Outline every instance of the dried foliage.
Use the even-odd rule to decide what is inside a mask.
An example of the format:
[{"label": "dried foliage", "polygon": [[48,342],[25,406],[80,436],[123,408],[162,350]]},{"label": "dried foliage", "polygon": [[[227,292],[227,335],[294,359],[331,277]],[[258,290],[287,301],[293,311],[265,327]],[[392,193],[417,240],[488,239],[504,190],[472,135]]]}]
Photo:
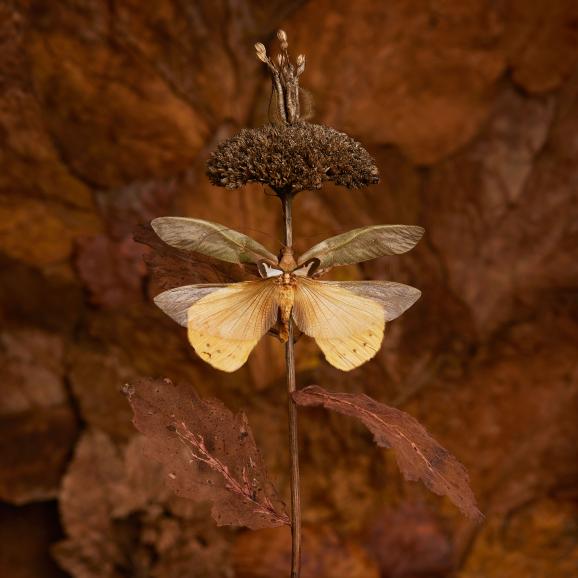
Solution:
[{"label": "dried foliage", "polygon": [[[2,396],[26,393],[30,408],[1,415],[1,475],[4,499],[27,501],[56,495],[77,435],[72,405],[80,406],[82,425],[98,422],[86,409],[89,397],[99,413],[98,426],[128,436],[127,403],[115,388],[131,375],[176,375],[247,405],[253,430],[271,460],[271,474],[285,476],[285,411],[279,374],[283,358],[280,344],[264,339],[246,368],[232,377],[191,362],[184,336],[151,305],[132,304],[104,311],[90,306],[73,257],[78,240],[106,232],[119,242],[138,223],[174,211],[275,234],[278,227],[278,200],[262,196],[259,184],[232,191],[210,185],[204,175],[206,153],[250,119],[258,126],[266,121],[268,83],[251,45],[257,39],[271,39],[280,25],[308,58],[303,84],[315,95],[318,121],[355,135],[376,158],[382,183],[355,195],[328,184],[314,194],[299,196],[293,210],[300,250],[329,234],[376,222],[416,222],[428,228],[428,240],[409,256],[351,268],[351,278],[392,278],[419,285],[426,296],[418,310],[390,327],[382,357],[351,376],[329,368],[310,339],[299,343],[297,377],[302,384],[330,384],[332,390],[351,391],[362,382],[364,392],[379,400],[384,387],[400,408],[410,400],[412,415],[443,440],[466,465],[483,501],[488,523],[466,541],[459,578],[487,576],[567,578],[574,575],[577,559],[573,491],[578,482],[576,345],[578,338],[578,238],[578,113],[576,0],[497,3],[455,0],[432,3],[324,0],[313,2],[189,2],[162,0],[144,11],[140,2],[0,2],[1,90],[0,315],[5,333],[21,329],[52,333],[62,341],[63,363],[54,367],[64,405],[44,403],[52,389],[34,368],[47,364],[40,350],[23,338],[29,355],[15,379],[2,375]],[[307,517],[312,523],[329,523],[340,533],[362,531],[382,503],[394,503],[416,485],[383,484],[386,464],[367,453],[372,435],[349,435],[340,416],[329,422],[307,410],[301,474]],[[35,566],[35,538],[52,524],[40,515],[18,531],[6,518],[1,521],[25,553],[17,556],[8,540],[0,543],[8,563],[0,576],[46,578],[50,570]],[[461,535],[461,515],[444,520],[450,536]],[[205,540],[214,545],[213,519],[203,518]],[[77,377],[71,389],[70,347]],[[435,500],[437,515],[452,505]]]},{"label": "dried foliage", "polygon": [[51,501],[34,503],[18,507],[10,506],[4,503],[0,503],[0,542],[2,546],[0,550],[0,576],[12,578],[67,578],[50,555],[50,545],[62,536],[58,518],[57,502]]},{"label": "dried foliage", "polygon": [[114,241],[105,235],[98,235],[78,240],[77,244],[76,265],[79,276],[89,293],[91,302],[95,305],[107,308],[118,307],[139,300],[142,295],[142,282],[146,272],[146,268],[143,262],[144,247],[135,244],[130,237],[126,237],[121,241]]},{"label": "dried foliage", "polygon": [[572,491],[574,495],[550,497],[543,497],[530,504],[526,503],[513,511],[504,520],[494,520],[486,524],[476,538],[476,549],[469,556],[460,573],[458,578],[476,578],[492,576],[514,578],[573,578],[577,575],[578,563],[578,542],[576,538],[576,522],[578,511],[575,495]]},{"label": "dried foliage", "polygon": [[181,250],[170,246],[163,242],[153,230],[150,224],[138,226],[135,231],[134,240],[150,247],[151,251],[145,257],[145,261],[148,267],[156,292],[190,284],[203,283],[227,283],[248,280],[259,276],[257,268],[253,264],[241,265],[228,263],[195,252]]},{"label": "dried foliage", "polygon": [[146,437],[148,454],[164,466],[168,484],[178,495],[196,501],[209,501],[213,503],[212,514],[218,525],[246,526],[253,529],[279,526],[289,523],[284,505],[268,480],[262,460],[244,414],[234,414],[216,399],[203,400],[188,386],[173,383],[169,380],[143,380],[125,388],[134,413],[134,424]]},{"label": "dried foliage", "polygon": [[359,419],[373,434],[377,444],[394,450],[398,465],[405,478],[411,481],[422,480],[431,491],[446,496],[468,516],[474,518],[481,518],[481,514],[477,507],[474,496],[469,486],[469,479],[465,468],[446,450],[433,439],[419,422],[406,413],[378,402],[363,394],[334,393],[329,392],[318,386],[309,386],[293,394],[293,398],[299,405],[312,407],[319,406]]},{"label": "dried foliage", "polygon": [[[303,530],[303,538],[304,546],[301,569],[301,578],[378,578],[380,574],[377,564],[361,545],[351,538],[339,536],[333,527],[325,525],[310,527],[306,526]],[[240,534],[234,544],[232,550],[232,562],[235,572],[235,578],[284,578],[289,575],[291,550],[291,537],[289,528],[274,528]]]},{"label": "dried foliage", "polygon": [[127,440],[134,436],[134,428],[131,423],[132,411],[119,391],[121,385],[140,375],[130,362],[128,353],[112,345],[96,348],[89,340],[79,340],[70,349],[67,356],[69,386],[75,400],[77,410],[85,427],[93,428],[106,433],[116,440]]},{"label": "dried foliage", "polygon": [[61,518],[67,538],[55,545],[53,551],[58,563],[75,578],[117,578],[121,576],[157,576],[165,578],[224,578],[228,573],[224,536],[207,527],[198,508],[191,508],[187,501],[177,498],[166,487],[160,465],[147,459],[144,452],[144,440],[140,437],[133,438],[125,448],[118,448],[104,432],[91,430],[82,437],[76,449],[72,463],[63,481],[60,497]]},{"label": "dried foliage", "polygon": [[414,578],[418,577],[437,578],[446,578],[454,568],[454,555],[449,534],[433,511],[423,504],[408,502],[404,502],[395,508],[387,507],[380,511],[370,526],[365,542],[378,563],[382,575],[391,578]]},{"label": "dried foliage", "polygon": [[361,188],[379,181],[378,170],[368,152],[357,141],[345,134],[321,125],[298,122],[292,125],[274,126],[270,125],[255,129],[244,129],[237,135],[220,144],[207,161],[207,174],[212,184],[230,189],[238,188],[250,182],[255,182],[268,185],[274,190],[294,193],[304,190],[320,189],[323,183],[329,181],[348,188]]},{"label": "dried foliage", "polygon": [[66,466],[68,456],[74,445],[78,426],[73,409],[67,398],[65,385],[62,378],[64,359],[63,342],[57,334],[35,329],[0,331],[0,361],[1,373],[0,400],[0,500],[11,503],[22,504],[52,498],[58,493],[59,480]]}]

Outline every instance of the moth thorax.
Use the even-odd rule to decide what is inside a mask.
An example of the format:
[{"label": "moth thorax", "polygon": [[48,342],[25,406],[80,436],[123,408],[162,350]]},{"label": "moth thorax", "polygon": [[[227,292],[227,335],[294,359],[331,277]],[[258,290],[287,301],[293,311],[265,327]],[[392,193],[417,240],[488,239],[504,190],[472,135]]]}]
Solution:
[{"label": "moth thorax", "polygon": [[285,272],[289,272],[293,271],[296,267],[296,263],[294,258],[292,249],[286,247],[282,249],[281,258],[279,262],[279,268]]}]

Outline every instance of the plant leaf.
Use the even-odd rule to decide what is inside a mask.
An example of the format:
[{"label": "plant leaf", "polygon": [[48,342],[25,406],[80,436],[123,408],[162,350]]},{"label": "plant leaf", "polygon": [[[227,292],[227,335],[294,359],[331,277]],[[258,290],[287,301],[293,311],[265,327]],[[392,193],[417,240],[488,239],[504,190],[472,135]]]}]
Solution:
[{"label": "plant leaf", "polygon": [[319,243],[300,256],[297,265],[302,265],[312,259],[319,259],[318,269],[327,269],[332,267],[353,264],[383,256],[405,253],[414,247],[423,235],[424,229],[418,226],[396,225],[375,225],[352,230],[325,240]]},{"label": "plant leaf", "polygon": [[134,425],[146,436],[146,448],[151,457],[163,464],[167,477],[167,482],[177,495],[196,501],[212,501],[212,514],[218,525],[246,526],[252,529],[289,525],[289,520],[283,503],[267,478],[265,468],[244,414],[240,413],[235,415],[216,399],[201,400],[191,387],[165,380],[145,379],[124,387],[134,413]]},{"label": "plant leaf", "polygon": [[188,251],[194,251],[230,263],[257,263],[262,260],[272,264],[277,264],[278,258],[270,252],[258,242],[239,232],[223,225],[204,220],[180,217],[161,217],[153,220],[151,225],[158,236],[166,243],[176,248]]},{"label": "plant leaf", "polygon": [[469,517],[478,519],[483,516],[477,507],[466,470],[451,454],[436,442],[416,419],[406,413],[378,402],[363,394],[331,393],[314,384],[294,393],[293,398],[298,405],[311,407],[320,406],[358,419],[373,433],[375,442],[382,447],[393,449],[397,463],[406,480],[415,481],[421,479],[428,488],[435,493],[446,496]]},{"label": "plant leaf", "polygon": [[137,434],[126,444],[119,444],[101,430],[89,429],[82,434],[63,479],[59,497],[59,509],[65,537],[51,548],[54,557],[66,572],[75,578],[116,578],[120,576],[181,577],[190,576],[190,568],[194,568],[194,574],[198,576],[222,577],[226,573],[221,571],[226,565],[226,535],[206,522],[206,509],[175,496],[166,485],[162,466],[145,455],[144,446],[146,439]]}]

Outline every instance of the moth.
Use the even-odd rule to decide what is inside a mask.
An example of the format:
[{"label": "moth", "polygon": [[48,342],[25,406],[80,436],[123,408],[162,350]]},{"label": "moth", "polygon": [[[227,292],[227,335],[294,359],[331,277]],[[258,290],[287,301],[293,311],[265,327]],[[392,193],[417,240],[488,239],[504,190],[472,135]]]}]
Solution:
[{"label": "moth", "polygon": [[253,280],[229,284],[198,284],[179,287],[162,292],[154,300],[157,306],[178,323],[187,328],[189,342],[201,358],[215,368],[228,372],[235,371],[243,365],[260,339],[279,321],[279,336],[282,341],[287,341],[289,319],[293,320],[301,331],[315,340],[329,363],[342,371],[352,370],[375,356],[381,346],[386,322],[395,319],[419,299],[421,292],[417,289],[403,284],[386,281],[324,281],[319,278],[334,267],[358,263],[382,256],[405,253],[415,246],[425,232],[420,226],[378,225],[355,229],[320,242],[296,259],[291,248],[283,247],[278,257],[252,238],[220,224],[197,219],[176,217],[160,217],[150,223],[157,235],[167,244],[185,251],[193,251],[230,263],[255,265],[261,276]]}]

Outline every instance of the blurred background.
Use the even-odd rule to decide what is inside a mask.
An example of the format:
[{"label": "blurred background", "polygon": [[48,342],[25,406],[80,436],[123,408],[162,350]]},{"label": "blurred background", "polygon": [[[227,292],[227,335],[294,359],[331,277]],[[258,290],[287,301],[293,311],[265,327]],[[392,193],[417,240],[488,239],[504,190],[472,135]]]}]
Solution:
[{"label": "blurred background", "polygon": [[0,575],[15,578],[266,578],[286,575],[289,544],[285,530],[253,532],[215,527],[208,510],[171,498],[142,454],[120,385],[142,375],[188,381],[204,396],[215,395],[235,410],[245,409],[276,486],[289,498],[282,346],[271,338],[263,339],[245,367],[230,376],[204,365],[187,345],[185,331],[154,307],[144,258],[147,248],[132,241],[134,227],[160,215],[184,215],[213,220],[245,232],[277,252],[280,236],[280,203],[259,185],[232,192],[211,186],[204,174],[206,157],[217,143],[245,127],[265,124],[270,87],[265,68],[254,56],[255,41],[271,47],[278,27],[287,30],[291,53],[308,55],[302,86],[314,96],[314,122],[327,124],[360,140],[377,161],[382,183],[357,192],[333,187],[298,194],[294,208],[296,244],[301,251],[329,235],[375,223],[420,224],[427,234],[412,253],[367,263],[347,271],[348,278],[390,279],[420,287],[423,298],[388,329],[384,346],[376,358],[351,374],[332,369],[306,337],[297,344],[298,383],[366,394],[411,413],[467,467],[485,519],[481,526],[466,520],[449,502],[401,479],[391,453],[375,447],[370,433],[347,418],[314,410],[300,410],[306,578],[569,578],[578,575],[578,4],[573,0],[271,0],[153,0],[1,0],[0,15]]}]

